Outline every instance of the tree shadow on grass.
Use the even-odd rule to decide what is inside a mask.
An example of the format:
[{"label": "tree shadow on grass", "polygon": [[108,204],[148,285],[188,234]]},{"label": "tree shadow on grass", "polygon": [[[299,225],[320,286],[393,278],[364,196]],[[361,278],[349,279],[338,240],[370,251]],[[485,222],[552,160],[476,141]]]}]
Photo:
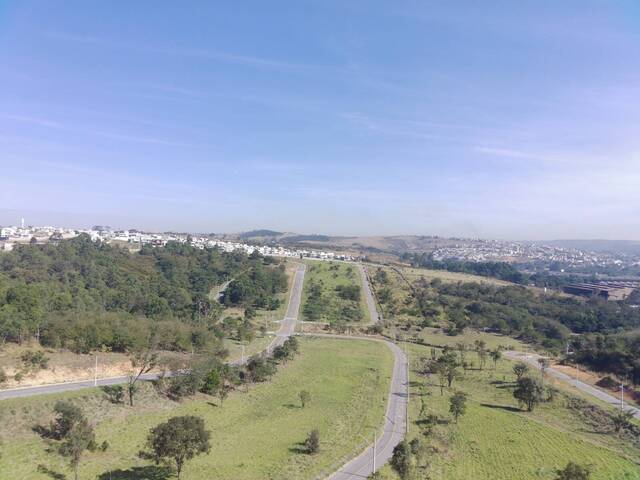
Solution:
[{"label": "tree shadow on grass", "polygon": [[40,464],[37,468],[37,472],[47,475],[54,480],[66,480],[67,476],[63,474],[50,469],[44,465]]},{"label": "tree shadow on grass", "polygon": [[482,403],[480,405],[487,408],[498,409],[504,410],[512,412],[522,412],[523,410],[517,407],[504,405],[498,405]]},{"label": "tree shadow on grass", "polygon": [[135,467],[125,470],[116,470],[104,473],[99,476],[97,480],[165,480],[174,474],[170,468],[161,466],[145,466],[143,467]]},{"label": "tree shadow on grass", "polygon": [[308,454],[309,452],[305,442],[297,442],[294,446],[289,448],[289,451],[293,453],[300,454]]}]

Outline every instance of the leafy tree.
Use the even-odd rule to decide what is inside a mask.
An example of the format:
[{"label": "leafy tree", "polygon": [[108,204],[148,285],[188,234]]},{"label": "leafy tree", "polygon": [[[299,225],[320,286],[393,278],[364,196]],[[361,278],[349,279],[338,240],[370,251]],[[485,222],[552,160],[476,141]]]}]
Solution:
[{"label": "leafy tree", "polygon": [[180,416],[171,418],[167,421],[153,428],[147,437],[147,446],[150,452],[143,452],[143,456],[152,458],[157,464],[162,462],[171,461],[175,464],[178,479],[180,478],[185,462],[203,453],[208,453],[210,449],[210,432],[205,429],[204,419],[194,416]]},{"label": "leafy tree", "polygon": [[624,428],[629,426],[634,416],[632,410],[619,410],[612,416],[611,421],[615,432],[618,433]]},{"label": "leafy tree", "polygon": [[223,380],[218,369],[211,369],[206,375],[204,379],[203,383],[200,389],[201,392],[210,395],[215,395],[219,392],[223,382]]},{"label": "leafy tree", "polygon": [[310,393],[305,390],[303,390],[299,392],[299,396],[301,403],[302,408],[305,408],[306,404],[310,401],[311,397]]},{"label": "leafy tree", "polygon": [[75,480],[78,480],[78,469],[83,453],[87,450],[95,450],[96,446],[95,441],[95,434],[93,428],[84,417],[76,423],[66,435],[59,447],[59,451],[62,456],[68,457],[74,473]]},{"label": "leafy tree", "polygon": [[52,437],[58,440],[64,439],[75,426],[84,420],[84,415],[82,411],[79,407],[68,401],[61,400],[56,402],[54,409],[54,413],[56,417],[52,423],[50,431]]},{"label": "leafy tree", "polygon": [[499,349],[493,349],[495,350],[490,351],[489,355],[493,362],[494,366],[494,371],[497,367],[497,363],[502,357],[502,351]]},{"label": "leafy tree", "polygon": [[108,397],[110,402],[115,404],[119,404],[124,403],[125,391],[124,387],[121,385],[109,385],[107,386],[103,386],[102,389]]},{"label": "leafy tree", "polygon": [[482,371],[486,362],[487,353],[486,346],[486,342],[482,340],[476,340],[474,343],[476,353],[478,357],[480,371],[481,369]]},{"label": "leafy tree", "polygon": [[526,406],[529,412],[533,411],[536,405],[543,401],[544,397],[544,388],[539,379],[528,376],[523,376],[517,380],[517,385],[513,392],[514,397],[522,404]]},{"label": "leafy tree", "polygon": [[456,392],[450,398],[450,402],[449,411],[454,418],[455,423],[458,423],[458,418],[466,413],[466,407],[467,395],[462,392]]},{"label": "leafy tree", "polygon": [[306,449],[309,454],[314,454],[320,451],[320,435],[318,430],[315,429],[310,432],[305,441],[305,445]]},{"label": "leafy tree", "polygon": [[395,446],[393,452],[392,457],[390,462],[392,467],[403,480],[409,478],[413,468],[413,457],[409,443],[405,440],[403,440]]},{"label": "leafy tree", "polygon": [[132,408],[134,405],[134,397],[138,390],[138,386],[137,383],[141,377],[143,375],[148,373],[155,368],[158,362],[158,352],[155,350],[154,341],[150,340],[147,346],[135,350],[130,353],[130,361],[132,369],[128,377],[127,390],[129,398],[129,403]]},{"label": "leafy tree", "polygon": [[8,377],[4,369],[0,368],[0,384],[4,383],[7,381]]},{"label": "leafy tree", "polygon": [[556,471],[557,476],[555,480],[587,480],[591,477],[591,472],[590,468],[586,466],[582,466],[573,462],[569,462],[565,468]]},{"label": "leafy tree", "polygon": [[529,367],[526,363],[522,362],[517,362],[513,367],[513,372],[516,376],[516,379],[519,380],[526,374],[530,371]]}]

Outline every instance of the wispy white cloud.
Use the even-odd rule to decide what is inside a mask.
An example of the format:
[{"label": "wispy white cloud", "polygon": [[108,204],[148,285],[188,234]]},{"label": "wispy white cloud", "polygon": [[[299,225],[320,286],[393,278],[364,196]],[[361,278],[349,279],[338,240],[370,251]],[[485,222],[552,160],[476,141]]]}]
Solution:
[{"label": "wispy white cloud", "polygon": [[330,65],[323,65],[291,62],[268,58],[224,52],[166,47],[153,47],[137,44],[121,42],[103,38],[79,34],[56,31],[46,31],[42,34],[48,38],[78,43],[98,45],[103,47],[124,49],[142,52],[174,56],[196,58],[248,66],[252,67],[296,71],[337,70],[341,68]]},{"label": "wispy white cloud", "polygon": [[45,118],[35,117],[31,116],[0,113],[0,118],[2,118],[13,121],[26,123],[39,126],[58,129],[64,129],[65,127],[61,123]]}]

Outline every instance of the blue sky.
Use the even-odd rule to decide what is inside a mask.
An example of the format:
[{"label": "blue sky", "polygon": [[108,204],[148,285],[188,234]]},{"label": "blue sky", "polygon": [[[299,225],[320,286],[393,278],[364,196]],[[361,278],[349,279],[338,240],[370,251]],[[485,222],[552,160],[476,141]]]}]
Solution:
[{"label": "blue sky", "polygon": [[640,1],[418,1],[130,2],[120,1],[0,2],[0,224],[15,224],[22,215],[30,223],[51,223],[75,226],[98,224],[149,229],[218,232],[265,228],[310,233],[349,234],[430,234],[522,239],[581,238],[640,238]]}]

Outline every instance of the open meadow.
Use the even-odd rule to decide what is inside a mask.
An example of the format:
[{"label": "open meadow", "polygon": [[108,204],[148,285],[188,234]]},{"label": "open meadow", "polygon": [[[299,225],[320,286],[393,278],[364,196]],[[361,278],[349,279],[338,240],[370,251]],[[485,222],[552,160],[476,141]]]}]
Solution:
[{"label": "open meadow", "polygon": [[354,264],[342,262],[324,261],[308,261],[307,271],[305,275],[301,314],[302,320],[325,322],[333,324],[356,323],[365,324],[370,321],[362,290],[362,279],[358,267]]},{"label": "open meadow", "polygon": [[[591,466],[593,480],[640,480],[640,443],[627,435],[614,434],[603,412],[613,412],[609,407],[598,406],[566,385],[559,382],[552,383],[557,390],[555,398],[536,407],[533,412],[523,411],[513,396],[515,376],[512,370],[514,363],[504,358],[499,360],[495,367],[489,358],[482,372],[479,368],[475,351],[466,352],[466,361],[472,365],[441,394],[438,375],[423,375],[424,360],[430,358],[434,347],[438,356],[442,350],[438,347],[463,342],[471,345],[474,340],[484,341],[489,349],[510,345],[518,347],[518,342],[509,338],[479,333],[450,337],[432,331],[425,331],[422,338],[428,345],[405,344],[411,358],[411,381],[410,430],[409,439],[418,438],[429,445],[430,452],[419,471],[421,475],[434,480],[540,480],[554,480],[556,469],[564,467],[569,461]],[[456,390],[468,394],[467,410],[456,425],[449,412],[449,398]],[[382,472],[383,479],[397,479],[397,474],[387,465]]]},{"label": "open meadow", "polygon": [[[282,366],[271,381],[251,386],[248,391],[234,391],[221,405],[219,399],[202,395],[178,404],[163,397],[149,384],[145,385],[136,408],[110,404],[100,390],[93,389],[74,393],[0,402],[1,439],[0,477],[27,480],[43,480],[72,478],[67,461],[58,455],[51,441],[41,438],[33,429],[50,421],[52,407],[57,399],[66,398],[83,408],[88,418],[96,422],[97,444],[108,443],[107,451],[87,453],[80,465],[80,479],[120,480],[169,479],[169,473],[138,457],[150,429],[174,415],[200,415],[211,432],[211,453],[193,459],[186,466],[182,477],[190,480],[229,479],[311,479],[322,473],[328,473],[362,448],[362,435],[368,435],[371,426],[381,426],[386,404],[393,360],[391,353],[383,344],[359,340],[301,339],[301,354],[294,360]],[[321,450],[315,456],[304,453],[301,443],[313,428],[320,430]],[[312,398],[305,408],[301,408],[298,393],[306,389]]]}]

